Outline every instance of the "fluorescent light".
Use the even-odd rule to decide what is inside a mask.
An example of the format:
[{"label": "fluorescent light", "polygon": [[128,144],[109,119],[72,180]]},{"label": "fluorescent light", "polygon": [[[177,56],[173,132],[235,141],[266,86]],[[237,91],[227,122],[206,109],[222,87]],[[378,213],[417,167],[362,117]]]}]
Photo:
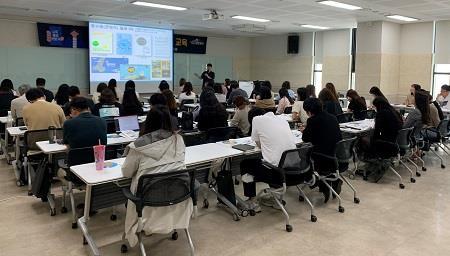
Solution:
[{"label": "fluorescent light", "polygon": [[235,15],[237,16],[233,16],[230,18],[237,19],[250,21],[261,22],[270,22],[270,20],[266,19],[258,18],[243,16]]},{"label": "fluorescent light", "polygon": [[187,8],[183,7],[174,6],[159,4],[146,2],[140,1],[134,1],[136,2],[132,2],[132,4],[140,6],[165,9],[181,11],[187,10]]},{"label": "fluorescent light", "polygon": [[301,25],[301,27],[314,29],[318,29],[322,30],[329,29],[329,27],[325,27],[313,25]]},{"label": "fluorescent light", "polygon": [[335,1],[319,1],[318,3],[334,7],[339,8],[350,10],[359,10],[363,8],[358,6],[343,3]]},{"label": "fluorescent light", "polygon": [[403,16],[399,15],[390,15],[386,16],[387,18],[403,21],[409,22],[418,21],[418,19],[410,17]]}]

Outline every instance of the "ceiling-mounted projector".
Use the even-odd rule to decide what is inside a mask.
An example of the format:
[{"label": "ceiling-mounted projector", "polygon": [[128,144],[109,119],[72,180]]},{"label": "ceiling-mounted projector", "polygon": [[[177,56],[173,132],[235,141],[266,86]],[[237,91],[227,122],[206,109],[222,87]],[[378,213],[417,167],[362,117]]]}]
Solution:
[{"label": "ceiling-mounted projector", "polygon": [[210,13],[209,14],[205,14],[203,15],[202,20],[206,21],[209,20],[223,20],[225,19],[224,15],[220,14],[218,14],[216,10],[210,10]]}]

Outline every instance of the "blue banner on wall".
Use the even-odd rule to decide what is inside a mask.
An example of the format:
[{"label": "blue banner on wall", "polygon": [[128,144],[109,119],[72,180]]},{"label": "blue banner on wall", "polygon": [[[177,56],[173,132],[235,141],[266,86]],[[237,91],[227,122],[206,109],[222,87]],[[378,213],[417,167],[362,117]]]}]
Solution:
[{"label": "blue banner on wall", "polygon": [[88,27],[82,26],[75,26],[54,24],[42,23],[37,23],[38,34],[40,46],[49,47],[79,48],[88,48],[88,44],[89,40],[88,36]]},{"label": "blue banner on wall", "polygon": [[206,54],[207,38],[208,37],[201,37],[185,35],[175,34],[174,37],[174,44],[173,48],[175,53],[180,53],[201,54]]}]

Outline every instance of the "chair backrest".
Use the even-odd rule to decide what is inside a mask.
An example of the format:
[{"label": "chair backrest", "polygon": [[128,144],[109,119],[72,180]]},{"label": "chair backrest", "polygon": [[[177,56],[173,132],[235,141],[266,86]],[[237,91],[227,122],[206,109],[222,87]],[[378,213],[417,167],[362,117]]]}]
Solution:
[{"label": "chair backrest", "polygon": [[17,117],[15,121],[14,126],[18,127],[19,126],[25,126],[25,124],[23,118],[24,117]]},{"label": "chair backrest", "polygon": [[340,163],[349,163],[353,157],[355,153],[355,150],[354,150],[357,139],[357,137],[352,137],[354,138],[350,138],[344,139],[340,141],[336,144],[336,157]]},{"label": "chair backrest", "polygon": [[107,118],[102,118],[105,120],[107,127],[107,132],[108,134],[115,133],[116,133],[117,126],[116,121],[113,117],[109,117]]},{"label": "chair backrest", "polygon": [[310,170],[311,166],[311,156],[313,148],[312,144],[302,144],[299,148],[285,151],[282,155],[278,167],[284,169],[286,175],[296,175],[300,174],[305,173]]},{"label": "chair backrest", "polygon": [[284,114],[292,114],[292,106],[288,107],[286,107],[284,111]]},{"label": "chair backrest", "polygon": [[140,200],[135,203],[138,216],[142,216],[142,210],[145,206],[156,207],[162,207],[174,205],[182,202],[193,196],[195,183],[194,175],[189,174],[193,174],[194,170],[183,170],[179,171],[171,171],[163,173],[142,175],[139,179],[135,196]]},{"label": "chair backrest", "polygon": [[340,114],[336,116],[337,119],[339,123],[345,123],[352,122],[353,120],[353,113],[342,113],[344,114]]},{"label": "chair backrest", "polygon": [[376,151],[377,157],[384,159],[389,159],[395,157],[397,157],[399,153],[399,148],[398,144],[393,142],[382,140],[376,140],[375,142],[374,140]]},{"label": "chair backrest", "polygon": [[[49,133],[48,129],[44,129],[46,130],[38,130],[26,131],[24,135],[25,149],[25,151],[32,150],[39,150],[39,149],[36,144],[36,142],[43,141],[48,141],[49,139]],[[63,132],[62,128],[57,128],[56,130],[55,128],[56,134],[56,139],[62,139],[63,137]]]},{"label": "chair backrest", "polygon": [[69,167],[77,165],[85,164],[95,162],[94,152],[93,151],[93,147],[87,147],[83,148],[69,149],[68,153],[67,154],[67,163]]},{"label": "chair backrest", "polygon": [[411,145],[411,138],[414,128],[415,127],[410,127],[412,128],[407,128],[403,129],[398,132],[397,141],[397,143],[399,147],[403,152],[409,149]]},{"label": "chair backrest", "polygon": [[185,100],[181,100],[180,105],[182,106],[186,104],[194,104],[195,102],[195,100],[193,99],[183,99]]},{"label": "chair backrest", "polygon": [[181,133],[182,136],[186,147],[200,145],[206,143],[206,136],[204,133],[198,132],[194,132],[196,133]]},{"label": "chair backrest", "polygon": [[368,119],[374,119],[376,116],[376,111],[374,110],[366,110],[362,112],[366,113],[365,114],[365,118]]},{"label": "chair backrest", "polygon": [[194,123],[193,114],[192,112],[182,112],[180,123],[181,125],[181,129],[184,131],[190,131],[194,129],[193,124]]},{"label": "chair backrest", "polygon": [[437,128],[438,128],[439,132],[442,137],[444,137],[448,135],[449,124],[449,120],[447,119],[443,119],[445,120],[441,120]]},{"label": "chair backrest", "polygon": [[226,141],[232,139],[236,139],[238,134],[239,129],[236,127],[221,127],[217,128],[213,128],[208,130],[206,135],[206,139],[207,143],[213,143],[222,141]]}]

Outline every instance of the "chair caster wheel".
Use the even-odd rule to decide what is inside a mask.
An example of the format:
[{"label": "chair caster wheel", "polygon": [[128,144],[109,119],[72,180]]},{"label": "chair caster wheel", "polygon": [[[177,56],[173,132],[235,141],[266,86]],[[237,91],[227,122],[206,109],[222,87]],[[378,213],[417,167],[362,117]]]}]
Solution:
[{"label": "chair caster wheel", "polygon": [[240,221],[240,217],[236,214],[233,214],[233,220],[236,221]]},{"label": "chair caster wheel", "polygon": [[317,222],[317,217],[315,215],[311,215],[311,222]]},{"label": "chair caster wheel", "polygon": [[72,229],[77,229],[78,227],[77,223],[72,223]]},{"label": "chair caster wheel", "polygon": [[204,199],[203,203],[203,207],[204,209],[208,209],[209,207],[209,201],[206,199]]},{"label": "chair caster wheel", "polygon": [[359,204],[360,203],[360,199],[358,198],[354,198],[354,202],[355,204]]},{"label": "chair caster wheel", "polygon": [[33,192],[32,191],[28,191],[28,196],[33,196]]},{"label": "chair caster wheel", "polygon": [[174,232],[171,237],[173,239],[171,240],[175,240],[174,241],[178,239],[178,232]]},{"label": "chair caster wheel", "polygon": [[405,187],[405,185],[403,184],[399,184],[399,188],[402,189],[406,188]]},{"label": "chair caster wheel", "polygon": [[281,202],[283,206],[286,206],[286,201],[282,200]]},{"label": "chair caster wheel", "polygon": [[340,213],[344,213],[345,212],[345,208],[341,206],[339,206],[338,210]]},{"label": "chair caster wheel", "polygon": [[444,169],[446,168],[446,166],[442,164],[441,163],[441,168]]},{"label": "chair caster wheel", "polygon": [[349,178],[352,180],[356,179],[355,178],[355,175],[353,174],[349,174]]},{"label": "chair caster wheel", "polygon": [[411,183],[416,183],[416,180],[413,178],[410,179]]},{"label": "chair caster wheel", "polygon": [[85,237],[83,235],[83,245],[87,245],[88,243]]},{"label": "chair caster wheel", "polygon": [[50,216],[55,216],[56,214],[56,209],[50,209]]},{"label": "chair caster wheel", "polygon": [[112,221],[116,221],[117,219],[117,215],[113,214],[110,216],[110,220]]},{"label": "chair caster wheel", "polygon": [[427,168],[426,167],[422,167],[422,171],[426,172],[427,170]]},{"label": "chair caster wheel", "polygon": [[19,187],[21,187],[25,185],[19,180],[16,181],[16,186]]},{"label": "chair caster wheel", "polygon": [[66,207],[62,207],[61,209],[61,213],[63,213],[63,214],[68,212],[68,209]]},{"label": "chair caster wheel", "polygon": [[286,231],[288,232],[292,232],[293,231],[293,227],[290,225],[286,225]]},{"label": "chair caster wheel", "polygon": [[241,212],[241,216],[244,217],[248,217],[249,213],[249,211],[247,210],[242,210]]},{"label": "chair caster wheel", "polygon": [[364,181],[368,181],[368,177],[366,176],[364,176],[363,179]]},{"label": "chair caster wheel", "polygon": [[123,244],[121,246],[121,253],[127,253],[128,252],[128,248],[127,245]]},{"label": "chair caster wheel", "polygon": [[256,216],[256,211],[254,210],[250,210],[249,212],[250,216]]},{"label": "chair caster wheel", "polygon": [[299,196],[299,199],[297,199],[301,202],[304,202],[305,200],[303,196]]},{"label": "chair caster wheel", "polygon": [[416,175],[417,177],[421,177],[421,173],[417,172],[416,171]]}]

